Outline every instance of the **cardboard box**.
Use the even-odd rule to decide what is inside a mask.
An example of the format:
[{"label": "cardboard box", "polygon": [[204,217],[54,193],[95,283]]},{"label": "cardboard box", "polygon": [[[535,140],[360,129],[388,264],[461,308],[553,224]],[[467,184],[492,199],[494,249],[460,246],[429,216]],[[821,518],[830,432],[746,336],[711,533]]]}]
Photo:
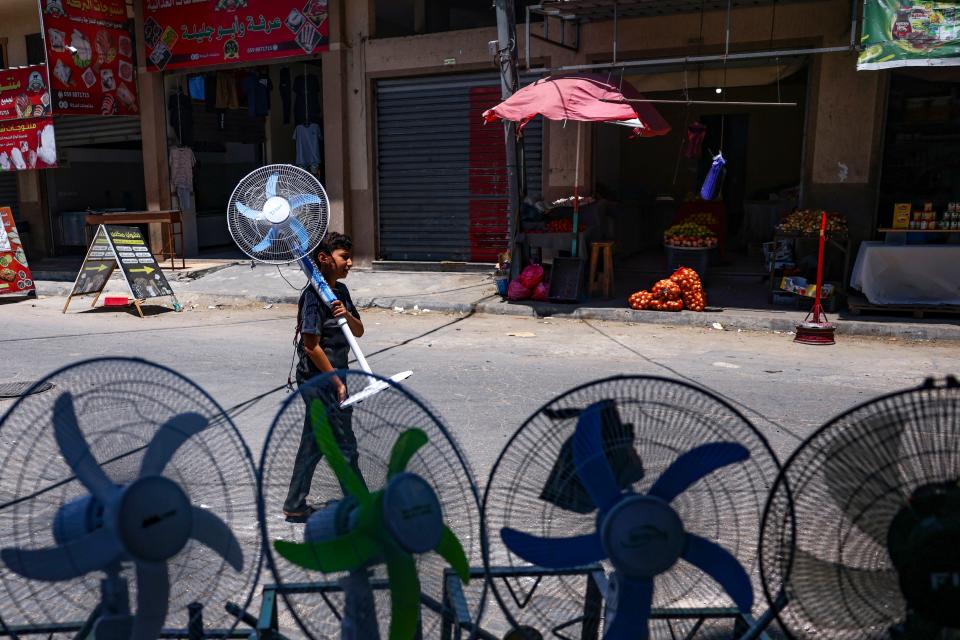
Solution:
[{"label": "cardboard box", "polygon": [[[806,297],[814,297],[816,294],[816,284],[807,282],[805,278],[794,276],[781,278],[780,289]],[[827,283],[822,286],[821,298],[826,298],[831,296],[834,291],[834,285]]]},{"label": "cardboard box", "polygon": [[905,229],[909,227],[911,216],[911,203],[900,203],[895,205],[892,227],[898,229]]}]

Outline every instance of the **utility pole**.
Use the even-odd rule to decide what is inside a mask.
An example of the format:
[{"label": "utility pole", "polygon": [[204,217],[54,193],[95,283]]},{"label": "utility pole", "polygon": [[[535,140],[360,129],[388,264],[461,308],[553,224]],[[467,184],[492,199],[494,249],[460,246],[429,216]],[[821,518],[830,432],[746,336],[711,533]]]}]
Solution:
[{"label": "utility pole", "polygon": [[[497,23],[497,41],[490,44],[500,69],[502,101],[508,99],[519,87],[517,72],[517,51],[514,0],[495,0]],[[504,120],[505,156],[508,180],[508,206],[509,213],[508,230],[510,242],[511,278],[517,274],[520,261],[515,249],[515,240],[519,223],[520,201],[520,179],[516,131],[516,123]]]}]

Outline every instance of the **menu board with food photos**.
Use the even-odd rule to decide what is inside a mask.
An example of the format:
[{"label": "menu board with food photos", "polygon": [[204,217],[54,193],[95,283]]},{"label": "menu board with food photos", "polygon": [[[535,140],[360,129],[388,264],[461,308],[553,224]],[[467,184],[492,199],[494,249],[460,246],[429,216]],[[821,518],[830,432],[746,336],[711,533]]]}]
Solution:
[{"label": "menu board with food photos", "polygon": [[23,119],[51,116],[51,99],[47,82],[47,71],[45,65],[34,65],[0,70],[0,121]]},{"label": "menu board with food photos", "polygon": [[25,253],[13,217],[11,209],[7,207],[0,207],[0,295],[19,294],[27,294],[35,290]]},{"label": "menu board with food photos", "polygon": [[44,33],[53,99],[53,109],[57,115],[135,115],[139,112],[132,39],[128,26],[127,8],[124,0],[41,0]]}]

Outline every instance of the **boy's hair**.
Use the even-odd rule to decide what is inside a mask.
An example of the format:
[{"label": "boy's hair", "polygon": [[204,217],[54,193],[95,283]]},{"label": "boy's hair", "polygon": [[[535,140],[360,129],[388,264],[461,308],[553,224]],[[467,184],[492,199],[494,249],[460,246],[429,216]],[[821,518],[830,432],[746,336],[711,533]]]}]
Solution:
[{"label": "boy's hair", "polygon": [[325,236],[318,246],[317,253],[323,253],[330,254],[337,249],[348,250],[352,250],[352,239],[348,235],[339,233],[334,231],[330,231]]}]

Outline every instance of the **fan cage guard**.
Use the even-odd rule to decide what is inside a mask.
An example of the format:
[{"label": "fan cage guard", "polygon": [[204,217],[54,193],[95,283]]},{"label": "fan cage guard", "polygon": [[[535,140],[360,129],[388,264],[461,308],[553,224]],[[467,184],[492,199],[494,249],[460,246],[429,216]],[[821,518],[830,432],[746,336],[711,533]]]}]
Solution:
[{"label": "fan cage guard", "polygon": [[853,640],[890,638],[890,627],[904,621],[906,604],[900,590],[897,574],[886,549],[886,535],[892,520],[914,489],[928,483],[955,481],[960,477],[960,386],[937,387],[929,383],[923,387],[897,392],[863,403],[817,429],[787,460],[772,490],[763,514],[760,554],[763,587],[768,600],[785,596],[786,606],[778,612],[779,623],[790,638]]},{"label": "fan cage guard", "polygon": [[[261,459],[258,486],[261,531],[267,547],[266,557],[287,609],[280,611],[279,627],[283,629],[294,623],[311,638],[321,639],[339,637],[340,624],[330,607],[343,611],[343,593],[290,593],[283,590],[283,585],[297,583],[334,583],[346,574],[325,574],[304,569],[285,560],[272,549],[272,542],[279,539],[302,543],[305,525],[285,522],[282,510],[304,424],[305,394],[323,400],[329,414],[352,410],[352,426],[358,443],[360,472],[372,492],[385,486],[389,454],[398,436],[409,428],[420,428],[428,435],[428,441],[411,459],[406,470],[421,476],[433,487],[441,504],[444,521],[460,540],[471,568],[482,566],[482,541],[480,535],[479,494],[468,462],[436,411],[409,390],[385,378],[357,371],[342,370],[311,379],[289,397],[279,411],[267,435]],[[437,553],[414,554],[422,592],[442,602],[444,572],[449,566]],[[319,506],[329,501],[342,499],[343,492],[328,464],[321,458],[314,475],[308,504]],[[328,383],[329,375],[338,375],[352,393],[377,380],[389,386],[371,398],[341,411]],[[476,625],[481,619],[487,594],[486,580],[474,577],[463,589],[471,619]],[[389,590],[374,590],[381,637],[388,638],[390,603]],[[423,638],[440,637],[441,617],[426,607],[421,606]],[[371,579],[387,579],[386,566],[381,564],[374,568]]]},{"label": "fan cage guard", "polygon": [[[53,393],[29,394],[17,400],[0,420],[0,530],[3,547],[37,548],[54,546],[52,520],[61,504],[88,493],[62,458],[50,422],[54,402],[64,392],[72,393],[79,426],[93,453],[111,479],[122,484],[137,478],[144,450],[162,424],[175,415],[190,411],[208,417],[210,426],[184,443],[167,465],[163,475],[180,484],[193,503],[219,516],[235,534],[244,554],[244,570],[238,574],[216,553],[192,539],[175,557],[167,561],[170,579],[169,607],[165,627],[188,629],[188,603],[204,604],[203,617],[209,638],[217,628],[228,633],[237,626],[237,619],[223,609],[230,600],[248,609],[260,575],[262,544],[257,527],[254,459],[235,426],[216,402],[200,387],[169,368],[133,358],[103,358],[84,361],[60,369],[36,384],[54,383]],[[101,571],[71,580],[53,583],[27,580],[4,568],[0,573],[0,614],[5,625],[48,625],[52,623],[83,622],[100,601]],[[135,614],[137,585],[132,563],[125,563],[120,575],[129,581],[131,609]]]},{"label": "fan cage guard", "polygon": [[[573,437],[578,418],[550,419],[547,413],[584,408],[605,398],[615,400],[623,425],[633,424],[634,435],[627,430],[606,439],[606,452],[630,444],[643,463],[644,477],[628,488],[644,494],[660,474],[681,454],[697,446],[722,441],[742,443],[750,452],[750,459],[717,470],[688,489],[671,503],[682,519],[686,530],[718,543],[738,558],[752,578],[755,593],[754,616],[764,610],[756,553],[760,518],[767,493],[779,470],[779,464],[765,437],[736,409],[715,395],[683,382],[652,376],[617,376],[582,385],[555,398],[530,417],[511,438],[492,469],[483,501],[484,531],[489,541],[485,567],[528,567],[528,563],[508,550],[501,540],[499,531],[504,525],[541,537],[567,537],[591,533],[596,527],[596,510],[580,515],[539,498],[564,442]],[[533,626],[546,636],[554,629],[566,625],[563,634],[578,638],[579,625],[570,623],[583,614],[586,583],[583,575],[542,578],[508,579],[491,578],[493,592],[507,618],[501,633],[519,625]],[[653,607],[733,607],[732,601],[715,581],[681,559],[668,571],[655,578]],[[650,638],[682,637],[694,629],[697,620],[650,620]],[[730,634],[731,619],[706,621],[701,629]],[[563,488],[576,478],[571,464],[570,472],[557,476]],[[613,569],[609,561],[601,562],[608,575]],[[495,632],[489,618],[484,627]]]},{"label": "fan cage guard", "polygon": [[[325,235],[329,220],[329,200],[324,188],[317,178],[305,170],[292,165],[276,164],[261,167],[248,174],[237,185],[232,192],[227,209],[228,229],[234,241],[241,250],[256,261],[274,264],[286,264],[300,258],[300,240],[288,224],[273,225],[266,220],[252,220],[240,213],[236,205],[237,201],[254,210],[261,211],[267,201],[266,188],[268,179],[276,174],[279,178],[276,190],[277,195],[289,199],[296,195],[311,194],[319,197],[320,203],[305,204],[291,211],[291,217],[299,221],[306,230],[309,240],[306,254],[312,253]],[[255,252],[254,247],[265,238],[272,228],[276,234],[276,239],[264,250]]]}]

